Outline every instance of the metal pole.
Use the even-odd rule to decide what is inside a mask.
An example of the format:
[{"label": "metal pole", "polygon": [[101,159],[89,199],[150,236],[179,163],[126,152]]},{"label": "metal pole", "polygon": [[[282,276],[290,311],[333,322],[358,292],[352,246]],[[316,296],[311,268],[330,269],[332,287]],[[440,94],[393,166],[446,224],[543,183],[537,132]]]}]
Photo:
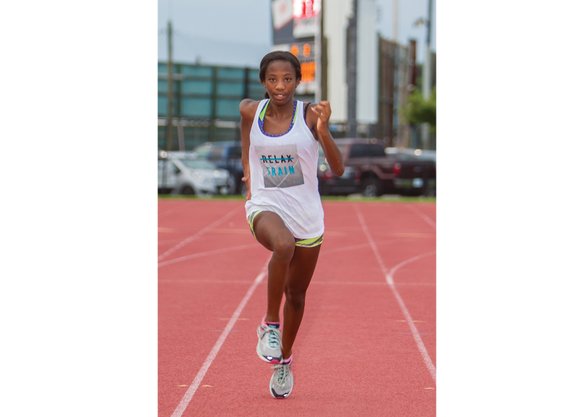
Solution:
[{"label": "metal pole", "polygon": [[317,21],[317,28],[315,34],[314,44],[315,56],[315,102],[320,102],[322,99],[321,95],[322,77],[321,59],[322,49],[322,35],[323,37],[322,28],[323,30],[322,21],[323,17],[322,14],[324,10],[323,7],[322,0],[320,0],[321,6],[316,17]]},{"label": "metal pole", "polygon": [[[422,92],[424,100],[428,100],[430,96],[431,86],[431,33],[432,11],[432,0],[428,0],[428,15],[426,25],[426,32],[425,57],[423,67],[423,77]],[[421,125],[421,137],[423,150],[428,147],[429,139],[429,126],[426,122]]]},{"label": "metal pole", "polygon": [[173,77],[172,42],[172,26],[171,21],[168,21],[168,67],[168,109],[166,129],[166,147],[168,151],[171,151],[173,147]]},{"label": "metal pole", "polygon": [[393,38],[394,42],[398,43],[398,0],[393,0],[392,18],[393,32]]},{"label": "metal pole", "polygon": [[358,0],[352,0],[353,8],[353,13],[348,23],[347,30],[347,102],[347,135],[350,137],[357,137],[357,41]]}]

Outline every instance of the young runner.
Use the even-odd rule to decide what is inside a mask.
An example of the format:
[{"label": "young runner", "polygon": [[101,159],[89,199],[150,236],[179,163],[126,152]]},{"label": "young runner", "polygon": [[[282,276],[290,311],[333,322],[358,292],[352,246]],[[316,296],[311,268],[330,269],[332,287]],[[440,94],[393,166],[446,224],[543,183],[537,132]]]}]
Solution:
[{"label": "young runner", "polygon": [[[268,266],[267,312],[257,330],[258,337],[257,354],[262,360],[275,364],[270,383],[270,393],[276,398],[287,398],[293,389],[294,377],[291,370],[292,349],[304,312],[306,292],[315,269],[324,234],[323,210],[318,189],[317,171],[320,145],[333,173],[342,175],[344,168],[341,155],[329,130],[331,107],[327,100],[313,105],[294,99],[295,91],[301,80],[301,69],[299,60],[289,52],[275,51],[264,56],[260,64],[260,79],[266,90],[266,98],[260,101],[245,99],[240,102],[242,154],[245,184],[247,189],[245,208],[250,228],[258,242],[273,253]],[[283,294],[285,296],[282,333],[280,333],[280,308]]]}]

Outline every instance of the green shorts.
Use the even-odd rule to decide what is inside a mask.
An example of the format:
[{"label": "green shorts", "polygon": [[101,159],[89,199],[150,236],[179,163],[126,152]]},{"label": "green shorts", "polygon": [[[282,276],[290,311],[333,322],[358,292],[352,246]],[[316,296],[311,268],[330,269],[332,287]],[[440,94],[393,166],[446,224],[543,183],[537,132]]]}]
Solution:
[{"label": "green shorts", "polygon": [[[323,236],[325,235],[321,235],[313,238],[299,239],[301,238],[295,238],[295,246],[302,247],[312,248],[321,245],[323,242]],[[254,233],[253,223],[256,215],[262,212],[261,210],[252,212],[248,218],[249,226],[253,236],[255,237],[255,231]]]}]

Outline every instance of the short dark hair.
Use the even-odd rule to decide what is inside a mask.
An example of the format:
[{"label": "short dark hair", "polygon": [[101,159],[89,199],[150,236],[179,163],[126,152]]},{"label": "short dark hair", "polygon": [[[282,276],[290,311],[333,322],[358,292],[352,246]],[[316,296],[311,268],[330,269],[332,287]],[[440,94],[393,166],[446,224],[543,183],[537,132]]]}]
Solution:
[{"label": "short dark hair", "polygon": [[286,61],[292,64],[295,70],[296,74],[296,78],[299,82],[301,79],[301,66],[299,61],[297,57],[291,53],[286,51],[274,51],[265,55],[262,59],[260,65],[259,77],[261,82],[265,82],[265,76],[268,65],[272,62],[278,60]]}]

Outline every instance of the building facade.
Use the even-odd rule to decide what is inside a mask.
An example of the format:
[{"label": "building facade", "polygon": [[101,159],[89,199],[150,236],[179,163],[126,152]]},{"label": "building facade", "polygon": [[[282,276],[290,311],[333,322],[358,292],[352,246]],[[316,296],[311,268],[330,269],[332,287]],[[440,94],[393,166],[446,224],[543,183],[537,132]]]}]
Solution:
[{"label": "building facade", "polygon": [[[332,103],[331,130],[336,138],[346,137],[354,121],[357,136],[378,138],[387,146],[420,147],[419,134],[417,126],[408,126],[401,114],[401,109],[406,105],[409,95],[421,86],[421,72],[416,61],[416,41],[411,39],[406,46],[383,38],[379,35],[376,25],[376,0],[358,0],[355,14],[353,0],[271,0],[274,44],[272,49],[286,49],[298,56],[303,64],[304,79],[296,95],[299,100],[314,101],[317,96]],[[258,100],[264,97],[264,88],[259,81],[259,68],[221,66],[181,63],[174,63],[170,78],[167,62],[158,62],[158,148],[166,150],[189,150],[206,141],[227,140],[239,140],[239,103],[244,97]],[[432,55],[432,86],[435,85],[435,54]],[[434,149],[436,140],[432,136],[428,147]],[[352,45],[353,33],[356,33],[354,50]],[[354,70],[349,58],[356,60]],[[353,14],[357,17],[353,27]]]},{"label": "building facade", "polygon": [[[189,150],[206,141],[239,139],[239,103],[244,98],[261,99],[264,95],[264,90],[259,80],[259,72],[257,68],[216,66],[180,63],[173,63],[172,77],[169,77],[167,62],[158,62],[158,148],[165,150]],[[170,133],[168,126],[173,126]],[[171,95],[169,93],[171,83]]]}]

